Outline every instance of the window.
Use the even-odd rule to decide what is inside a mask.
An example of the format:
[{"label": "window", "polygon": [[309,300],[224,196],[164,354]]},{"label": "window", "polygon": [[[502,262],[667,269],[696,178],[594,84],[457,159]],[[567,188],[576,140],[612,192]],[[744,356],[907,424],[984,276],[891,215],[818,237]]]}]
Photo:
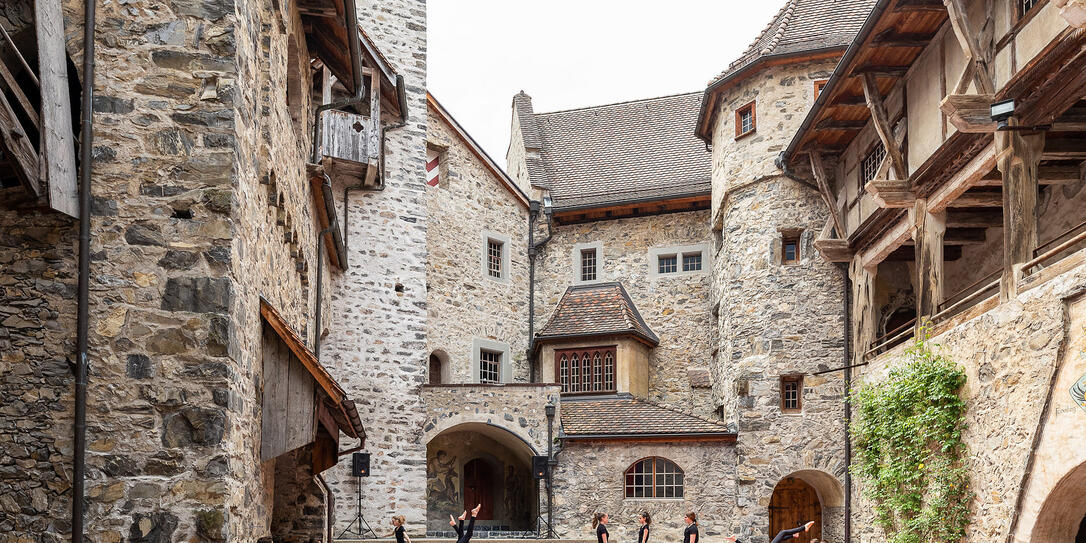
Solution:
[{"label": "window", "polygon": [[664,458],[658,457],[652,457],[637,461],[625,471],[625,498],[660,498],[664,499],[673,498],[678,499],[684,497],[684,471],[674,463]]},{"label": "window", "polygon": [[580,271],[581,281],[595,281],[597,278],[597,253],[595,248],[591,249],[585,249],[581,250],[581,273]]},{"label": "window", "polygon": [[865,157],[861,164],[861,179],[860,186],[861,190],[870,181],[875,178],[881,167],[886,157],[886,149],[880,141]]},{"label": "window", "polygon": [[786,265],[799,263],[801,258],[800,243],[800,233],[782,233],[781,256],[781,263]]},{"label": "window", "polygon": [[699,251],[698,253],[683,253],[682,268],[684,272],[700,271],[702,268],[702,255]]},{"label": "window", "polygon": [[827,83],[828,83],[828,78],[823,80],[817,80],[813,82],[814,88],[814,98],[817,99]]},{"label": "window", "polygon": [[802,376],[785,376],[781,378],[781,401],[780,405],[783,412],[800,412],[802,407]]},{"label": "window", "polygon": [[557,351],[554,356],[560,381],[562,393],[606,393],[615,391],[615,354],[617,349],[613,346],[579,349],[570,349]]},{"label": "window", "polygon": [[756,117],[755,102],[750,103],[741,107],[736,110],[736,139],[754,132],[756,129]]},{"label": "window", "polygon": [[677,270],[677,255],[660,255],[658,258],[658,273],[661,274],[675,273]]},{"label": "window", "polygon": [[479,383],[499,383],[501,374],[501,365],[502,353],[493,351],[481,350],[479,358]]},{"label": "window", "polygon": [[1034,8],[1042,3],[1042,0],[1017,0],[1018,4],[1018,13],[1019,19],[1027,14]]},{"label": "window", "polygon": [[502,279],[503,275],[503,243],[499,241],[488,239],[487,246],[487,271],[490,277]]}]

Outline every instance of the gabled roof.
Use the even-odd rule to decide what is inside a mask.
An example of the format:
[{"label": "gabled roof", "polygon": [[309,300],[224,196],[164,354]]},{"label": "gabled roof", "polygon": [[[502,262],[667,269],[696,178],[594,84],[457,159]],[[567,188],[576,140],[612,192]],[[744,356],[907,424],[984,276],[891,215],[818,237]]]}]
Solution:
[{"label": "gabled roof", "polygon": [[700,99],[698,92],[546,113],[532,113],[530,97],[522,93],[513,100],[526,146],[530,150],[537,137],[542,161],[542,172],[531,172],[532,162],[528,164],[533,185],[549,189],[556,211],[610,206],[635,202],[663,200],[711,193],[711,158],[700,141],[689,133],[689,127],[696,117]]},{"label": "gabled roof", "polygon": [[563,439],[634,439],[684,437],[706,437],[733,438],[736,434],[725,423],[698,416],[684,411],[627,395],[620,395],[616,397],[601,397],[563,398],[560,407],[560,416]]},{"label": "gabled roof", "polygon": [[644,321],[621,283],[612,282],[572,286],[567,289],[550,319],[537,335],[537,340],[541,341],[607,335],[633,335],[654,346],[659,344],[659,339]]},{"label": "gabled roof", "polygon": [[835,55],[848,46],[870,12],[876,0],[787,0],[782,8],[741,56],[730,64],[728,68],[709,82],[698,119],[697,134],[707,141],[712,137],[708,126],[717,93],[729,84],[750,74],[769,61],[808,56],[824,53]]},{"label": "gabled roof", "polygon": [[529,198],[520,188],[505,172],[482,148],[428,90],[427,93],[427,103],[429,108],[445,121],[467,147],[499,181],[505,189],[513,195],[522,206],[529,207]]}]

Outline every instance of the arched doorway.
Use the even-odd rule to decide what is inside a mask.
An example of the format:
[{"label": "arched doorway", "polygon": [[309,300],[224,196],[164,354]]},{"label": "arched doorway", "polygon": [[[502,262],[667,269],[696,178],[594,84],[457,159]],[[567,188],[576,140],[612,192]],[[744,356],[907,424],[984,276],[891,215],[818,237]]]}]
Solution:
[{"label": "arched doorway", "polygon": [[815,488],[802,479],[790,476],[783,479],[776,485],[769,505],[769,536],[772,537],[782,530],[796,527],[810,521],[815,521],[814,525],[809,532],[801,534],[799,538],[788,540],[792,543],[808,543],[813,539],[822,539],[822,505],[817,492]]},{"label": "arched doorway", "polygon": [[457,425],[440,432],[427,443],[427,512],[426,514],[428,537],[455,537],[450,531],[448,520],[449,513],[455,515],[478,504],[482,505],[476,524],[476,530],[527,532],[534,532],[538,509],[539,484],[532,477],[531,458],[537,451],[518,435],[493,424],[472,422]]},{"label": "arched doorway", "polygon": [[428,376],[428,384],[437,385],[445,383],[449,381],[447,360],[448,356],[443,350],[435,350],[429,355]]},{"label": "arched doorway", "polygon": [[1080,523],[1075,541],[1075,543],[1086,543],[1086,517],[1085,515]]},{"label": "arched doorway", "polygon": [[1086,462],[1069,471],[1053,488],[1044,501],[1033,527],[1030,539],[1032,543],[1086,543]]}]

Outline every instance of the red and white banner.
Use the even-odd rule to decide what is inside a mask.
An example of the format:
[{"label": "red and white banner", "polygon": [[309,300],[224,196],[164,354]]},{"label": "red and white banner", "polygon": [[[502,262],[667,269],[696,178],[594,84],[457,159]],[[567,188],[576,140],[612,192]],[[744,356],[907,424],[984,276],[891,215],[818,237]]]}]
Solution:
[{"label": "red and white banner", "polygon": [[440,159],[440,154],[436,151],[428,148],[427,153],[427,162],[426,166],[427,178],[427,185],[432,186],[437,186],[439,183]]}]

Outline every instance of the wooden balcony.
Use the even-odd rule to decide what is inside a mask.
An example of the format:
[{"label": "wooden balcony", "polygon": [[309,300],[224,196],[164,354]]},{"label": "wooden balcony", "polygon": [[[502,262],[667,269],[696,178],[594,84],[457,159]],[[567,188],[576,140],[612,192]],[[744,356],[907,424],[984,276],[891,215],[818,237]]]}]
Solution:
[{"label": "wooden balcony", "polygon": [[[366,103],[356,104],[353,111],[344,109],[331,109],[320,112],[317,122],[317,145],[316,154],[324,173],[335,182],[340,181],[349,185],[361,185],[367,188],[378,188],[382,182],[380,174],[382,152],[383,128],[381,121],[381,103],[380,80],[376,73],[368,68],[363,68],[363,75],[366,82]],[[329,90],[325,92],[325,103],[331,103],[334,97]]]}]

